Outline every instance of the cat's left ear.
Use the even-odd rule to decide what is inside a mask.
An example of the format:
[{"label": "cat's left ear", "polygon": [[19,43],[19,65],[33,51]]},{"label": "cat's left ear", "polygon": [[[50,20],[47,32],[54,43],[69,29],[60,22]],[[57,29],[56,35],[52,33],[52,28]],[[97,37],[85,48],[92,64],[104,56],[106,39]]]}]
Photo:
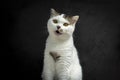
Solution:
[{"label": "cat's left ear", "polygon": [[77,14],[76,16],[72,16],[71,20],[72,18],[71,24],[76,24],[77,20],[78,22],[79,16]]},{"label": "cat's left ear", "polygon": [[51,12],[50,17],[53,17],[59,15],[59,13],[54,10],[56,9],[51,8],[51,10],[50,14]]}]

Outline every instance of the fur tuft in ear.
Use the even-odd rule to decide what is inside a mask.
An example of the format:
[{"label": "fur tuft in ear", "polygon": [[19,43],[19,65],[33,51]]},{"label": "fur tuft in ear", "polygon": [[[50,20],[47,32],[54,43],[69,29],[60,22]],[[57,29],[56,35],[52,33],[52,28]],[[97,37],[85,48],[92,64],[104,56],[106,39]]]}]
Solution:
[{"label": "fur tuft in ear", "polygon": [[79,17],[77,14],[76,16],[74,16],[72,17],[73,23],[76,23],[78,21]]},{"label": "fur tuft in ear", "polygon": [[59,13],[54,10],[56,9],[51,8],[51,17],[59,15]]},{"label": "fur tuft in ear", "polygon": [[76,24],[77,20],[78,22],[79,16],[77,15],[75,16],[69,17],[68,20],[69,20],[71,24]]}]

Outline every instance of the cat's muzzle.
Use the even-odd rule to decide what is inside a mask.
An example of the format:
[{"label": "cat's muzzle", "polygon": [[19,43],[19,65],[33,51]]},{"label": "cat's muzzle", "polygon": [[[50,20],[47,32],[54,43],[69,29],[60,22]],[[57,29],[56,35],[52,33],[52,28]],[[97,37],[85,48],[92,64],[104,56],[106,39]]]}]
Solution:
[{"label": "cat's muzzle", "polygon": [[57,29],[55,32],[60,35],[64,32],[63,31],[62,29]]}]

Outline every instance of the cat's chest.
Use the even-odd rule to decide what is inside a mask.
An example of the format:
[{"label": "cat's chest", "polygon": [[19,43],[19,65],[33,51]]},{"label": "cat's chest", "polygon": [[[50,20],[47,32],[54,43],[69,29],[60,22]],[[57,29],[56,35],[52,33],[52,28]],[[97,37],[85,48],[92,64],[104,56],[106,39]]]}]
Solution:
[{"label": "cat's chest", "polygon": [[46,45],[46,49],[49,50],[61,50],[66,49],[70,49],[72,47],[70,45],[62,44],[55,44],[49,43]]},{"label": "cat's chest", "polygon": [[55,46],[51,45],[53,46],[47,46],[46,49],[46,54],[49,54],[50,52],[54,52],[60,55],[61,56],[68,56],[72,55],[72,54],[74,51],[74,47],[73,46],[71,47],[59,46]]},{"label": "cat's chest", "polygon": [[75,47],[74,46],[72,43],[73,40],[70,39],[70,40],[63,42],[59,42],[53,41],[48,38],[47,41],[46,46],[46,50],[45,50],[48,55],[50,51],[51,52],[56,52],[63,55],[67,55],[65,54],[70,55],[72,53]]},{"label": "cat's chest", "polygon": [[46,50],[49,51],[54,51],[64,53],[71,52],[72,51],[74,47],[72,46],[60,45],[48,45],[50,46],[46,46]]}]

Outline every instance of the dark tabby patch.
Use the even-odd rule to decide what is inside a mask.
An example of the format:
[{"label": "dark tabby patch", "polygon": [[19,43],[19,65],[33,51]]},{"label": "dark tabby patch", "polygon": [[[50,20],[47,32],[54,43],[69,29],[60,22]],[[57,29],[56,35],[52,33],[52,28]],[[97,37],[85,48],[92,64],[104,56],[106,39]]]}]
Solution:
[{"label": "dark tabby patch", "polygon": [[74,16],[70,16],[65,14],[64,15],[63,17],[71,23],[69,24],[74,24],[77,20],[78,19],[74,19]]},{"label": "dark tabby patch", "polygon": [[64,14],[64,16],[63,17],[70,22],[71,25],[72,23],[72,16],[71,16]]},{"label": "dark tabby patch", "polygon": [[55,62],[58,61],[61,56],[56,52],[50,52],[50,54],[53,58]]}]

